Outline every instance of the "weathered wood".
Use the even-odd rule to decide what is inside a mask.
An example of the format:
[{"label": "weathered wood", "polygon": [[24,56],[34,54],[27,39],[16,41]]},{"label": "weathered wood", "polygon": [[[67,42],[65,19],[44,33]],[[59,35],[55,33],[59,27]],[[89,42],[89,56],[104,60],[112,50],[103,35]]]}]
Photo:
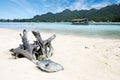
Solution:
[{"label": "weathered wood", "polygon": [[39,52],[41,49],[41,54],[44,56],[46,56],[45,44],[44,46],[43,41],[39,32],[32,31],[32,32],[36,39],[36,41],[40,47],[40,48]]},{"label": "weathered wood", "polygon": [[51,37],[44,41],[44,44],[50,43],[54,38],[55,40],[56,35],[55,34],[51,36]]},{"label": "weathered wood", "polygon": [[46,54],[47,58],[51,57],[53,54],[53,50],[54,50],[51,43],[52,40],[55,39],[56,35],[55,34],[51,36],[51,37],[44,41],[45,49],[49,48],[47,49],[50,49],[45,51],[47,51]]},{"label": "weathered wood", "polygon": [[[57,36],[55,34],[49,38],[47,40],[43,41],[39,32],[32,31],[32,32],[36,39],[36,43],[38,43],[39,44],[42,55],[46,57],[47,58],[51,57],[53,53],[53,48],[51,44],[51,41]],[[49,47],[49,51],[48,49]]]},{"label": "weathered wood", "polygon": [[30,56],[28,51],[26,50],[24,50],[19,47],[17,48],[9,50],[14,53],[15,58],[17,58],[19,54],[23,55],[24,56],[30,60],[32,60],[32,57]]},{"label": "weathered wood", "polygon": [[44,61],[39,61],[36,63],[38,68],[39,68],[43,71],[51,73],[52,72],[56,72],[62,70],[64,70],[63,66],[53,61],[49,60],[42,60]]},{"label": "weathered wood", "polygon": [[23,37],[21,33],[20,36],[21,36],[24,48],[24,49],[28,51],[31,56],[32,54],[32,49],[29,43],[27,38],[27,34],[26,30],[23,30]]},{"label": "weathered wood", "polygon": [[51,44],[51,42],[47,43],[45,47],[47,47],[44,49],[47,49],[46,52],[47,50],[46,54],[47,58],[51,57],[53,54],[53,50],[54,50]]},{"label": "weathered wood", "polygon": [[32,31],[32,32],[36,38],[36,42],[37,40],[40,44],[38,45],[43,46],[43,41],[41,36],[39,32]]},{"label": "weathered wood", "polygon": [[36,39],[37,40],[33,42],[35,43],[30,44],[28,41],[27,35],[27,31],[25,30],[23,30],[23,36],[21,33],[20,35],[22,39],[22,43],[24,44],[20,44],[18,48],[13,49],[9,50],[14,53],[11,55],[14,55],[16,59],[19,55],[21,55],[27,58],[33,62],[42,70],[48,72],[55,72],[61,70],[63,70],[63,67],[59,64],[45,58],[48,58],[52,56],[53,54],[53,48],[51,42],[54,38],[55,40],[56,35],[55,34],[51,36],[51,37],[46,40],[42,40],[42,38],[39,32],[33,31],[32,32]]},{"label": "weathered wood", "polygon": [[20,45],[18,48],[9,50],[14,53],[15,53],[15,57],[18,57],[16,56],[20,54],[31,60],[33,60],[35,58],[32,52],[33,52],[33,48],[36,46],[32,44],[30,45],[27,38],[27,34],[26,30],[23,30],[23,37],[21,33],[20,35],[22,39],[23,45]]},{"label": "weathered wood", "polygon": [[20,47],[13,49],[13,47],[10,51],[14,53],[11,55],[15,56],[15,58],[19,57],[20,54],[22,57],[22,54],[24,58],[25,57],[31,60],[34,59],[36,59],[35,56],[34,52],[35,54],[34,48],[35,50],[38,46],[39,45],[31,44],[30,44],[32,51],[33,49],[32,53],[32,57],[31,58],[30,54],[27,49],[24,49],[24,47],[21,43],[21,45],[18,46]]}]

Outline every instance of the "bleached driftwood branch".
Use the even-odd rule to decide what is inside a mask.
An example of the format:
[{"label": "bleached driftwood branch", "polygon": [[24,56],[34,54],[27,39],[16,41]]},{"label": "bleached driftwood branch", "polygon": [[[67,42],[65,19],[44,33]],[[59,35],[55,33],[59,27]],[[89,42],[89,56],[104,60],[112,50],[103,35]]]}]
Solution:
[{"label": "bleached driftwood branch", "polygon": [[63,67],[59,64],[52,61],[48,59],[47,58],[51,57],[53,54],[53,48],[51,44],[51,42],[54,38],[55,40],[56,35],[55,34],[51,36],[51,37],[46,40],[42,40],[42,38],[39,32],[33,31],[32,32],[36,39],[33,44],[30,44],[28,41],[27,35],[27,31],[25,30],[23,30],[23,36],[21,33],[20,35],[22,39],[22,43],[24,43],[18,46],[20,47],[13,49],[9,50],[14,53],[11,54],[15,56],[15,58],[16,58],[20,56],[23,56],[34,62],[35,60],[35,63],[38,67],[44,71],[49,72],[55,72],[61,70],[63,70]]}]

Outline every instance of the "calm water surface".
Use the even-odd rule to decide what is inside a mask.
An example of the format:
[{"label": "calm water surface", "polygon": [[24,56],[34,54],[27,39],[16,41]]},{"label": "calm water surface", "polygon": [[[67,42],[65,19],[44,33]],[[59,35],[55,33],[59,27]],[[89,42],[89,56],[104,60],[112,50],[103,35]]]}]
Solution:
[{"label": "calm water surface", "polygon": [[9,29],[18,30],[22,31],[23,29],[30,30],[37,30],[43,32],[53,33],[57,33],[69,35],[83,36],[88,37],[94,37],[109,38],[120,39],[120,25],[71,25],[71,23],[61,23],[63,22],[59,23],[44,23],[40,22],[42,23],[26,22],[22,23],[18,22],[0,22],[0,28],[5,28]]}]

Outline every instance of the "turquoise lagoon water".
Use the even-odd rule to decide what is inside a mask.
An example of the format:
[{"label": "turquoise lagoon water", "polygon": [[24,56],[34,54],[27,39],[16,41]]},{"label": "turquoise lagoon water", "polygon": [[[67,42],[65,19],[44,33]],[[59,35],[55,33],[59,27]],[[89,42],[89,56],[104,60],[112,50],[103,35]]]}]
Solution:
[{"label": "turquoise lagoon water", "polygon": [[62,22],[56,23],[44,23],[40,22],[42,23],[28,22],[0,22],[0,28],[5,28],[9,29],[18,30],[22,31],[23,29],[30,30],[35,30],[43,32],[54,33],[56,33],[70,35],[82,36],[89,37],[96,37],[105,38],[109,38],[120,39],[120,25],[71,25],[71,23],[67,22],[69,23],[65,22],[67,23]]}]

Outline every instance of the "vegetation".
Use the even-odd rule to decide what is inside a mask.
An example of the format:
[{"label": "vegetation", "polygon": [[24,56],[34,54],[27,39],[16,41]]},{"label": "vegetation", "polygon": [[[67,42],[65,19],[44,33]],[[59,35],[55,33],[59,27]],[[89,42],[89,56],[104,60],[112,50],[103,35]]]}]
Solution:
[{"label": "vegetation", "polygon": [[112,4],[114,5],[110,5],[97,10],[98,9],[83,10],[76,10],[72,11],[68,9],[65,10],[59,13],[52,14],[54,13],[49,12],[45,14],[39,15],[34,16],[32,19],[20,19],[8,20],[10,19],[6,20],[2,19],[0,21],[2,22],[6,22],[4,21],[9,22],[9,21],[16,22],[62,22],[60,21],[64,22],[68,22],[72,20],[72,19],[87,18],[89,19],[87,20],[93,21],[91,20],[99,22],[100,21],[105,22],[109,22],[107,21],[112,22],[120,22],[120,4]]}]

